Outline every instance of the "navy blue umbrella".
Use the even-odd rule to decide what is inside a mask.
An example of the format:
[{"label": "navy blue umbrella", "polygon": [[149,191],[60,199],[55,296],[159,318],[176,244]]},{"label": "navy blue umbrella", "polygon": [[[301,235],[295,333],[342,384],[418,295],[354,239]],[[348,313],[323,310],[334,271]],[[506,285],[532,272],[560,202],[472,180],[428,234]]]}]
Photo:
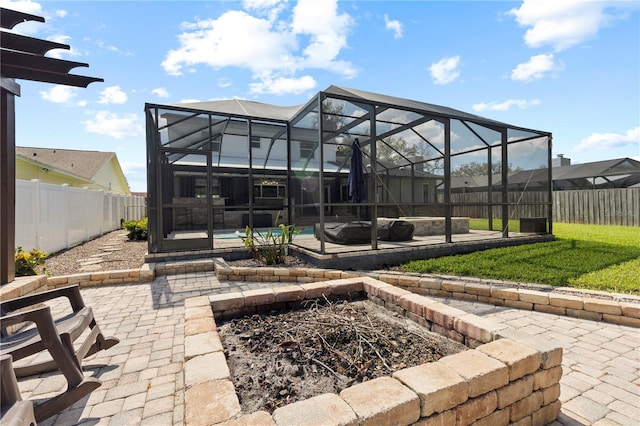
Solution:
[{"label": "navy blue umbrella", "polygon": [[350,170],[348,179],[349,187],[349,196],[352,202],[357,203],[362,202],[366,200],[366,187],[363,169],[363,162],[360,144],[357,138],[353,141],[351,149]]}]

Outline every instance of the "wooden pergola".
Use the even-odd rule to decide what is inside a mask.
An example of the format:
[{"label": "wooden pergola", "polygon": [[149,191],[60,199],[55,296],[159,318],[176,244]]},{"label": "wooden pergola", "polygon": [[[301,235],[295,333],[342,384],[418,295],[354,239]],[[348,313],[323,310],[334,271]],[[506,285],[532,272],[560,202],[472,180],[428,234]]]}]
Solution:
[{"label": "wooden pergola", "polygon": [[0,39],[0,85],[1,89],[0,102],[0,249],[0,286],[13,281],[15,277],[14,253],[15,245],[15,97],[20,95],[20,86],[14,79],[19,79],[79,87],[86,87],[93,82],[103,82],[104,79],[70,74],[70,70],[77,67],[89,67],[86,63],[74,62],[43,56],[52,49],[71,49],[68,45],[21,35],[4,30],[11,30],[20,23],[28,21],[46,22],[44,18],[30,14],[3,8],[0,8],[0,26],[3,30]]}]

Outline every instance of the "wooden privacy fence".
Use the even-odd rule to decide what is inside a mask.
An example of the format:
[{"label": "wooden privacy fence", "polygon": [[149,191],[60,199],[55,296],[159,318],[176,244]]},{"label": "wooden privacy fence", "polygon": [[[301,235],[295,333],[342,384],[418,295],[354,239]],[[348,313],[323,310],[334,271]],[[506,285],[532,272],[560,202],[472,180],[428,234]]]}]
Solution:
[{"label": "wooden privacy fence", "polygon": [[[509,219],[518,219],[522,217],[547,217],[548,208],[545,202],[548,198],[547,192],[537,191],[521,193],[511,192],[508,194],[509,212]],[[457,193],[451,194],[451,201],[453,205],[452,212],[453,216],[476,218],[488,218],[488,192],[469,192],[467,193]],[[501,206],[502,193],[498,192],[492,192],[492,217],[498,218],[502,215]]]},{"label": "wooden privacy fence", "polygon": [[[594,189],[588,190],[554,191],[552,195],[553,222],[605,225],[640,226],[640,188],[621,188],[619,189]],[[509,218],[516,219],[523,217],[547,217],[547,208],[544,204],[547,196],[545,192],[528,192],[520,193],[510,192],[508,201],[511,205],[509,211]],[[488,214],[487,204],[488,194],[485,192],[457,193],[450,195],[453,205],[453,215],[475,218],[486,218]],[[493,217],[497,218],[501,214],[500,201],[501,194],[494,192],[492,197],[495,204],[493,208]],[[455,204],[465,204],[456,206]]]},{"label": "wooden privacy fence", "polygon": [[553,214],[555,222],[561,222],[585,224],[611,225],[634,226],[640,226],[640,188],[622,188],[618,189],[604,189],[559,191],[553,192]]}]

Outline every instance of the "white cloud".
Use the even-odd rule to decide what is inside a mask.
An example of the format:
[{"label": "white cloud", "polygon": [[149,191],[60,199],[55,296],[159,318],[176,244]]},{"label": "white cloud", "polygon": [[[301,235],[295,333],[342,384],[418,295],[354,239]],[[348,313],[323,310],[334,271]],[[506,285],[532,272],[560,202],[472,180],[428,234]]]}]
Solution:
[{"label": "white cloud", "polygon": [[386,13],[384,16],[385,24],[385,28],[388,30],[392,31],[394,34],[394,38],[397,39],[402,37],[403,33],[403,27],[400,21],[396,20],[389,20],[388,16]]},{"label": "white cloud", "polygon": [[250,84],[250,92],[254,94],[275,94],[280,95],[288,93],[299,94],[314,88],[316,85],[316,81],[310,76],[305,76],[298,78],[286,78],[282,77],[273,80],[267,79],[261,82],[253,83]]},{"label": "white cloud", "polygon": [[125,56],[133,56],[133,53],[125,51],[123,51],[119,48],[117,46],[111,45],[108,44],[101,40],[97,40],[99,41],[96,41],[96,45],[102,49],[107,50],[111,52],[118,53]]},{"label": "white cloud", "polygon": [[225,78],[220,78],[218,81],[218,86],[222,88],[230,87],[232,84],[232,83],[229,79]]},{"label": "white cloud", "polygon": [[[179,36],[180,48],[175,50],[170,50],[161,64],[167,73],[175,75],[182,74],[184,66],[191,66],[199,64],[204,64],[216,69],[229,66],[234,66],[251,69],[255,72],[273,69],[287,65],[292,67],[292,58],[287,51],[294,46],[287,46],[288,41],[286,36],[275,32],[271,32],[271,25],[268,21],[253,17],[241,11],[229,11],[214,20],[199,21],[193,24],[183,23],[184,32]],[[256,44],[255,40],[262,40]]]},{"label": "white cloud", "polygon": [[6,8],[18,11],[32,14],[42,16],[42,5],[36,2],[28,0],[17,0],[19,1],[11,0],[0,0],[0,7]]},{"label": "white cloud", "polygon": [[262,15],[267,16],[269,21],[274,21],[277,17],[287,6],[287,0],[245,0],[242,2],[244,9],[250,11],[254,11]]},{"label": "white cloud", "polygon": [[126,103],[128,98],[126,93],[121,90],[120,86],[111,86],[106,88],[100,93],[100,97],[97,102],[101,104],[122,104]]},{"label": "white cloud", "polygon": [[169,92],[164,87],[160,87],[152,90],[151,93],[161,98],[169,98]]},{"label": "white cloud", "polygon": [[[165,71],[173,75],[180,75],[191,71],[194,66],[203,64],[215,69],[234,66],[252,71],[253,86],[265,88],[270,83],[305,79],[295,74],[310,68],[323,69],[350,78],[358,73],[350,62],[339,60],[338,56],[347,46],[347,35],[354,22],[348,14],[338,12],[336,0],[327,1],[301,0],[293,7],[291,17],[286,20],[278,18],[285,2],[264,0],[260,1],[247,1],[243,3],[247,11],[229,10],[215,19],[204,20],[182,24],[183,31],[178,37],[180,46],[168,52],[162,64]],[[251,11],[267,13],[268,18],[251,15]],[[299,90],[297,85],[292,85],[292,90]]]},{"label": "white cloud", "polygon": [[581,141],[578,145],[574,147],[573,151],[579,152],[591,149],[600,149],[602,150],[623,147],[629,145],[637,145],[640,151],[640,126],[627,131],[625,134],[607,133],[595,133],[581,140]]},{"label": "white cloud", "polygon": [[563,66],[554,63],[554,54],[542,54],[540,55],[532,56],[528,63],[519,64],[511,73],[511,77],[513,80],[526,81],[538,80],[544,77],[547,72],[559,70]]},{"label": "white cloud", "polygon": [[540,99],[534,99],[529,101],[520,99],[511,99],[499,103],[497,102],[483,103],[485,102],[472,105],[473,110],[480,112],[487,111],[507,111],[513,107],[524,109],[528,108],[532,106],[536,106],[540,104]]},{"label": "white cloud", "polygon": [[181,100],[180,99],[179,103],[190,103],[203,102],[199,99],[193,98],[186,98]]},{"label": "white cloud", "polygon": [[300,58],[298,66],[304,68],[310,67],[317,68],[324,68],[350,78],[355,76],[355,71],[349,62],[335,60],[342,49],[347,47],[347,35],[354,21],[347,13],[338,14],[337,7],[337,0],[331,0],[318,2],[317,0],[299,0],[293,11],[293,21],[291,25],[294,35],[310,38],[310,42],[304,50],[304,55]]},{"label": "white cloud", "polygon": [[[44,16],[44,12],[41,4],[30,0],[20,0],[16,1],[12,0],[0,0],[0,7],[6,8],[39,16]],[[34,35],[42,31],[44,23],[31,21],[25,21],[27,22],[20,23],[15,26],[13,30],[23,35]]]},{"label": "white cloud", "polygon": [[119,52],[119,49],[116,47],[112,45],[107,45],[104,41],[100,40],[99,39],[96,43],[100,48],[114,52]]},{"label": "white cloud", "polygon": [[83,122],[85,129],[88,133],[93,133],[111,136],[117,139],[121,139],[125,137],[138,137],[144,135],[144,130],[139,123],[139,117],[135,114],[119,114],[106,111],[98,111],[93,118]]},{"label": "white cloud", "polygon": [[38,92],[42,98],[53,103],[64,104],[70,103],[72,99],[77,96],[78,89],[74,87],[60,85],[56,85],[47,90]]},{"label": "white cloud", "polygon": [[243,0],[243,7],[248,10],[255,10],[270,9],[274,7],[278,6],[286,2],[282,0]]},{"label": "white cloud", "polygon": [[[46,56],[59,59],[65,56],[70,57],[74,57],[81,56],[81,52],[76,49],[72,46],[70,46],[70,49],[54,49],[48,52],[47,52]],[[72,39],[70,36],[59,34],[47,37],[47,40],[52,41],[58,43],[70,45]]]},{"label": "white cloud", "polygon": [[[524,0],[520,7],[512,9],[507,14],[514,16],[516,20],[521,26],[529,27],[524,36],[525,43],[530,47],[535,48],[550,44],[557,51],[564,50],[588,40],[594,38],[601,29],[610,25],[613,20],[618,19],[624,15],[623,9],[625,6],[623,2],[612,2],[581,0]],[[618,16],[608,13],[612,8],[618,8]],[[629,2],[627,6],[635,2]]]},{"label": "white cloud", "polygon": [[460,61],[460,55],[457,56],[444,58],[430,66],[429,70],[433,79],[435,84],[447,84],[456,80],[460,74],[458,68]]},{"label": "white cloud", "polygon": [[68,14],[69,13],[65,10],[56,10],[54,13],[57,17],[62,18],[66,17]]}]

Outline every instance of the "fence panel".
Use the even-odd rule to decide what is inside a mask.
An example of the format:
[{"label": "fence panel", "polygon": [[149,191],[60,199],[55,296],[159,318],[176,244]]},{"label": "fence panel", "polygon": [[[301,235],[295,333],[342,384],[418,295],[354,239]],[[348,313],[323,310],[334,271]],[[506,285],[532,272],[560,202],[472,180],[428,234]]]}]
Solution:
[{"label": "fence panel", "polygon": [[37,222],[37,241],[35,247],[48,252],[54,252],[62,250],[69,247],[70,243],[67,236],[67,198],[66,194],[67,186],[52,185],[40,183],[36,188],[36,199],[39,199],[39,204],[35,206],[39,214],[39,219]]},{"label": "fence panel", "polygon": [[[554,191],[552,195],[553,221],[559,222],[587,224],[631,226],[640,226],[640,188],[621,188],[615,189],[577,190],[571,191]],[[544,203],[546,192],[528,192],[523,194],[509,193],[509,201],[512,205],[509,214],[510,219],[516,219],[520,217],[547,217],[547,212]],[[450,194],[453,203],[460,203],[469,205],[453,207],[453,215],[474,218],[486,217],[486,204],[489,195],[485,192],[463,193]],[[500,193],[493,193],[493,203],[500,203]]]},{"label": "fence panel", "polygon": [[36,223],[37,219],[35,206],[36,202],[34,199],[33,183],[29,181],[24,181],[18,180],[16,183],[16,204],[15,227],[15,243],[16,247],[22,247],[27,251],[37,246],[37,234]]},{"label": "fence panel", "polygon": [[587,224],[631,226],[640,226],[640,188],[617,188],[613,189],[578,190],[572,191],[557,191],[553,193],[553,213],[555,222],[561,222]]},{"label": "fence panel", "polygon": [[[101,191],[42,183],[37,180],[28,181],[16,180],[16,247],[21,246],[28,251],[35,248],[52,253],[68,248],[116,229],[120,229],[120,221],[126,218],[138,220],[146,215],[144,197],[105,193]],[[136,206],[128,210],[126,206]]]}]

